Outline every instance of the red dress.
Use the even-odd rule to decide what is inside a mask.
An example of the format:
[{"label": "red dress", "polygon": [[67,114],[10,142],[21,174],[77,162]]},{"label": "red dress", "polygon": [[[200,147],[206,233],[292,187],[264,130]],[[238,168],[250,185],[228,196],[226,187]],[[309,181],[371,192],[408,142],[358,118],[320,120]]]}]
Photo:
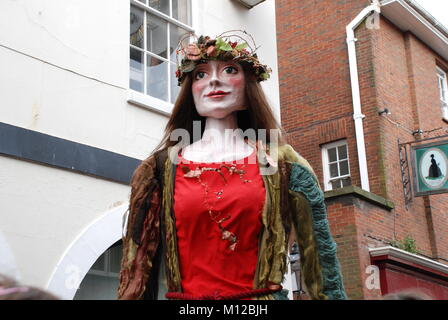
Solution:
[{"label": "red dress", "polygon": [[180,161],[177,166],[174,191],[174,212],[176,224],[180,265],[181,281],[183,293],[198,296],[210,294],[233,294],[253,289],[254,279],[258,256],[259,236],[262,224],[261,215],[266,195],[263,181],[260,174],[255,149],[252,154],[244,159],[231,162],[205,163],[191,162],[179,156]]}]

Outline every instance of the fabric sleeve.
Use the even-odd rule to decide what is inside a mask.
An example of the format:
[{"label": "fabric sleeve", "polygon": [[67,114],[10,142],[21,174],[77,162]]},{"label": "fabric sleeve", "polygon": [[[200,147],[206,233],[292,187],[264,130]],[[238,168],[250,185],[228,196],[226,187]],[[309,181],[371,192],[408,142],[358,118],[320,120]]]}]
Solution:
[{"label": "fabric sleeve", "polygon": [[336,244],[331,234],[327,217],[327,212],[323,194],[316,177],[308,162],[292,150],[288,150],[294,154],[290,159],[290,169],[289,190],[292,220],[295,230],[300,250],[302,274],[310,296],[314,299],[347,299],[346,293],[344,288],[340,265],[336,254],[337,248]]},{"label": "fabric sleeve", "polygon": [[123,254],[118,291],[118,299],[123,300],[128,300],[143,299],[153,264],[153,260],[157,250],[160,240],[160,223],[161,189],[156,176],[156,161],[154,156],[152,156],[142,162],[135,171],[131,181],[131,191],[128,221],[125,234],[123,237]]}]

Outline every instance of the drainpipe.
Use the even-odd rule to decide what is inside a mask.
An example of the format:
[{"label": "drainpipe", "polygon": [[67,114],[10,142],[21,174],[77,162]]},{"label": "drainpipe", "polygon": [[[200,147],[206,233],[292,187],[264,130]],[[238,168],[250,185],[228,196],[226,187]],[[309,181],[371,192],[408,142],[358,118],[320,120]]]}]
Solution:
[{"label": "drainpipe", "polygon": [[356,45],[355,30],[363,21],[367,17],[373,12],[380,13],[380,4],[378,0],[373,0],[372,4],[361,11],[353,21],[348,24],[346,28],[350,75],[352,92],[353,110],[353,117],[355,124],[356,144],[357,142],[358,159],[361,183],[361,188],[367,191],[370,191],[366,155],[363,125],[363,119],[365,116],[361,111],[361,105],[359,84],[356,51]]}]

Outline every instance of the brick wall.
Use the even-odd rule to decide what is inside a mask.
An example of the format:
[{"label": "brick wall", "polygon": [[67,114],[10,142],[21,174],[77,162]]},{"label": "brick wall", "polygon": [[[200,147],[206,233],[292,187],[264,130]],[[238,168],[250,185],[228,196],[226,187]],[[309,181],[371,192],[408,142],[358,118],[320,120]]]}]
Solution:
[{"label": "brick wall", "polygon": [[327,201],[327,208],[329,213],[330,211],[329,220],[330,228],[333,236],[338,246],[337,254],[340,261],[344,284],[347,294],[350,299],[363,299],[362,278],[362,273],[360,267],[359,258],[360,260],[357,244],[358,239],[355,212],[353,203],[353,199],[350,195],[336,200]]},{"label": "brick wall", "polygon": [[[396,206],[395,212],[396,218],[396,235],[398,239],[402,239],[409,234],[416,239],[418,250],[426,256],[444,258],[448,263],[448,239],[441,236],[448,231],[447,219],[448,205],[448,195],[436,195],[414,198],[408,209],[405,208],[397,148],[397,138],[402,142],[408,142],[416,140],[410,131],[420,129],[426,131],[441,128],[429,134],[424,134],[421,138],[436,136],[446,133],[448,126],[442,119],[439,104],[439,97],[436,74],[436,63],[443,60],[412,34],[402,32],[382,17],[381,27],[373,38],[375,86],[377,90],[378,109],[388,108],[392,114],[386,117],[380,117],[380,130],[382,134],[383,162],[385,170],[386,192],[384,196],[392,200]],[[428,217],[432,220],[432,224],[428,221]],[[395,124],[387,119],[399,124]]]},{"label": "brick wall", "polygon": [[[288,134],[288,140],[295,149],[309,160],[318,175],[322,178],[322,168],[319,144],[333,141],[343,138],[348,138],[351,163],[357,162],[352,115],[351,94],[349,78],[348,61],[346,50],[346,38],[345,27],[350,21],[369,1],[352,0],[348,1],[306,1],[278,0],[276,4],[277,34],[282,125]],[[351,166],[352,177],[355,183],[359,184],[359,174],[356,166]]]},{"label": "brick wall", "polygon": [[[396,208],[390,211],[352,196],[331,199],[327,202],[330,226],[338,246],[338,252],[349,297],[355,299],[374,299],[380,297],[380,290],[368,290],[364,284],[366,277],[365,269],[371,263],[368,248],[387,245],[393,240],[401,240],[409,234],[416,240],[418,250],[425,256],[437,258],[439,262],[448,263],[448,195],[442,195],[414,198],[409,207],[405,208],[398,151],[398,139],[403,142],[416,140],[411,132],[416,129],[431,130],[437,128],[443,128],[421,138],[445,134],[448,126],[441,118],[435,69],[436,64],[446,68],[446,62],[412,34],[402,32],[382,16],[379,29],[366,29],[364,22],[355,31],[362,108],[370,188],[372,193],[393,201]],[[360,186],[359,172],[354,125],[345,27],[370,1],[349,1],[277,0],[276,15],[282,125],[287,133],[289,143],[310,162],[323,185],[322,163],[320,145],[341,139],[347,139],[349,150],[352,184]],[[379,116],[377,112],[385,108],[389,109],[391,115]]]},{"label": "brick wall", "polygon": [[[408,234],[415,238],[419,249],[425,254],[431,256],[428,229],[425,217],[425,208],[422,198],[415,198],[407,211],[405,207],[399,160],[397,138],[402,142],[414,141],[412,131],[418,128],[416,116],[419,105],[415,105],[415,91],[421,84],[415,76],[413,71],[420,62],[413,52],[413,48],[409,48],[409,38],[382,17],[381,27],[375,35],[375,39],[373,43],[375,71],[375,79],[377,91],[378,109],[388,108],[392,115],[380,117],[380,130],[383,134],[382,144],[383,152],[383,162],[385,170],[386,192],[385,196],[394,202],[396,206],[394,213],[396,217],[395,228],[397,238],[402,239]],[[399,126],[393,123],[388,119],[400,124]]]}]

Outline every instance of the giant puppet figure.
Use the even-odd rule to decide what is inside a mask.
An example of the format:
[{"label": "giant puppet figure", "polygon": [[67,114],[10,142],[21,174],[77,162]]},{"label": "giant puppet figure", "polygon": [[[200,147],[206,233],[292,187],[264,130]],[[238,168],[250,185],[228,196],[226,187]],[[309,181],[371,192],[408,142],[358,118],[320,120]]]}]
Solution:
[{"label": "giant puppet figure", "polygon": [[[281,285],[288,263],[288,241],[293,235],[299,244],[302,276],[309,297],[313,299],[346,299],[334,240],[330,234],[323,194],[311,166],[281,137],[281,128],[272,113],[259,82],[269,78],[270,69],[259,62],[252,37],[244,32],[228,32],[214,38],[202,36],[186,44],[182,40],[177,51],[179,59],[176,75],[181,88],[162,140],[153,153],[139,165],[132,178],[129,212],[123,243],[124,248],[118,293],[118,299],[155,299],[162,297],[170,299],[281,299],[286,297]],[[194,124],[199,124],[200,128],[195,137]],[[185,134],[179,143],[179,132]],[[250,139],[245,132],[252,132]]]}]

